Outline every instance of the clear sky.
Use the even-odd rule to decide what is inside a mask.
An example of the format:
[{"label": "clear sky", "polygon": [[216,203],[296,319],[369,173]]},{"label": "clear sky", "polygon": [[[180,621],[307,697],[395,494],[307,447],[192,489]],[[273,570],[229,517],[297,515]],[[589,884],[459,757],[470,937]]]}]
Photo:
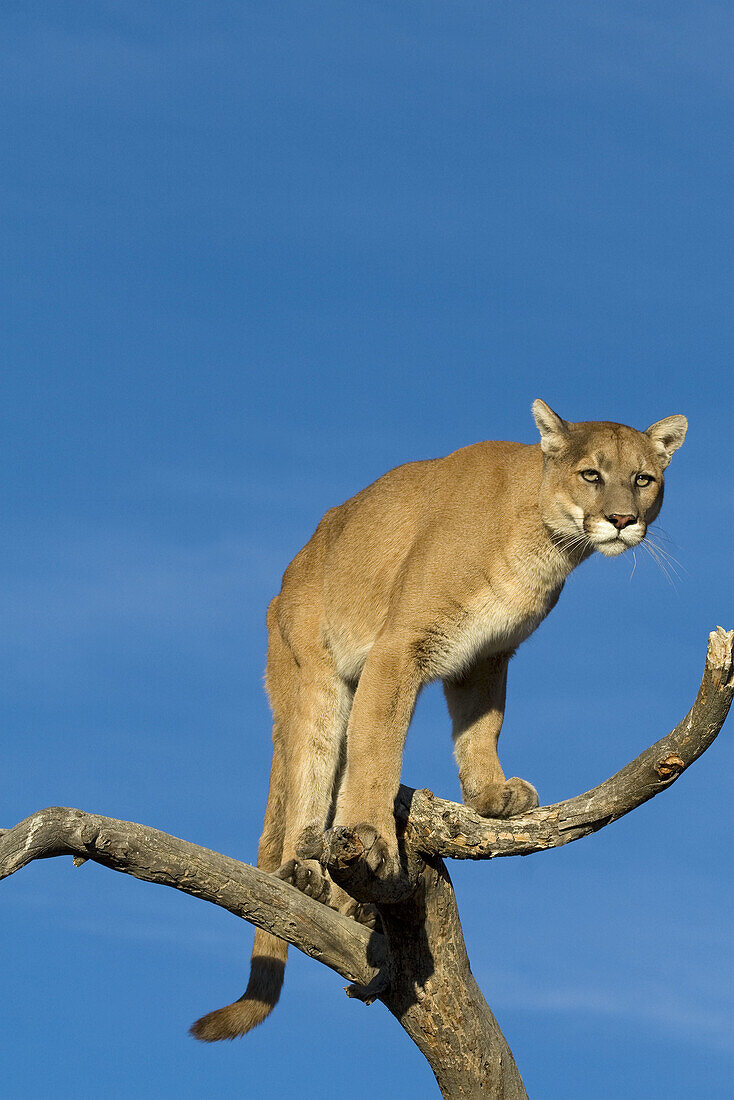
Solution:
[{"label": "clear sky", "polygon": [[[314,3],[7,0],[0,49],[3,364],[1,376],[3,761],[1,823],[8,826],[44,805],[63,804],[146,823],[249,861],[255,860],[270,760],[269,715],[262,687],[265,609],[287,564],[324,513],[392,466],[487,438],[536,439],[529,404],[540,395],[567,419],[611,419],[642,427],[673,412],[689,416],[690,437],[671,465],[661,522],[680,576],[669,582],[646,554],[588,561],[570,580],[557,608],[513,661],[502,753],[507,772],[534,781],[546,803],[592,787],[666,732],[685,714],[698,685],[708,631],[732,626],[730,528],[730,5],[716,0]],[[597,836],[533,858],[452,865],[473,969],[509,1040],[533,1100],[678,1100],[731,1095],[731,727],[672,789]],[[282,1002],[270,1021],[243,1041],[208,1048],[187,1037],[190,1021],[240,994],[246,981],[252,930],[224,911],[90,864],[75,871],[69,859],[37,863],[1,886],[3,1094],[15,1098],[240,1097],[433,1096],[437,1090],[425,1062],[384,1009],[346,1000],[338,976],[292,951]],[[405,756],[404,781],[459,797],[441,691],[431,687],[420,701]]]}]

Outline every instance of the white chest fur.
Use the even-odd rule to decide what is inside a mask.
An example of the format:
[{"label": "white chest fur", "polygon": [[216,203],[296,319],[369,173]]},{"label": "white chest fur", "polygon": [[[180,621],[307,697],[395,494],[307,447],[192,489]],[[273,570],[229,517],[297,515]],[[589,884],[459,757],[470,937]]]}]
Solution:
[{"label": "white chest fur", "polygon": [[[544,574],[527,557],[520,568],[515,564],[503,574],[495,574],[490,587],[484,587],[460,603],[450,593],[446,599],[451,610],[431,621],[415,622],[406,634],[421,657],[422,673],[426,680],[452,678],[464,671],[478,658],[513,651],[535,630],[555,604],[566,576],[558,570]],[[332,624],[326,632],[329,647],[340,675],[347,681],[357,681],[377,635],[345,624]]]},{"label": "white chest fur", "polygon": [[532,609],[520,608],[507,601],[498,599],[496,594],[487,594],[472,602],[454,622],[446,625],[446,630],[437,633],[431,656],[431,670],[435,678],[450,678],[462,672],[478,658],[513,650],[533,632],[550,609],[550,601],[544,606]]}]

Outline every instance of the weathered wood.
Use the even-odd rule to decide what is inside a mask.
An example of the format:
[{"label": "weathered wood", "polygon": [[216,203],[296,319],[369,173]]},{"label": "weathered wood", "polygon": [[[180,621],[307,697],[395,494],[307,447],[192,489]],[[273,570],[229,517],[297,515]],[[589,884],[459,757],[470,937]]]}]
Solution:
[{"label": "weathered wood", "polygon": [[734,693],[732,654],[734,631],[725,631],[720,627],[710,634],[703,677],[694,703],[687,715],[675,728],[602,784],[571,799],[539,808],[529,813],[505,820],[483,818],[468,807],[438,798],[429,791],[401,787],[396,806],[396,813],[405,830],[406,843],[422,853],[462,859],[481,859],[499,856],[524,855],[563,845],[590,834],[620,818],[673,784],[679,777],[712,743],[718,734],[728,713]]},{"label": "weathered wood", "polygon": [[0,835],[0,879],[11,875],[34,860],[56,856],[72,855],[76,864],[90,860],[145,881],[169,886],[224,908],[247,921],[273,933],[328,966],[350,981],[366,985],[375,977],[386,956],[383,937],[305,895],[281,879],[223,855],[143,825],[90,814],[73,808],[51,807],[35,813]]},{"label": "weathered wood", "polygon": [[442,860],[433,856],[424,867],[416,893],[407,902],[379,908],[389,946],[389,986],[379,997],[398,1020],[428,1060],[443,1096],[452,1100],[527,1100],[527,1094],[509,1046],[471,972],[452,884]]},{"label": "weathered wood", "polygon": [[378,900],[385,935],[373,932],[304,895],[280,879],[222,855],[145,826],[58,807],[38,811],[8,831],[0,831],[0,878],[6,877],[36,859],[69,854],[77,866],[89,859],[140,879],[166,885],[218,905],[293,944],[354,983],[347,991],[367,1003],[380,998],[429,1060],[443,1096],[455,1100],[526,1100],[526,1094],[509,1048],[470,971],[453,890],[441,857],[482,859],[535,852],[565,844],[600,829],[668,787],[714,741],[725,719],[734,693],[732,654],[734,634],[718,628],[710,637],[702,683],[691,711],[674,730],[601,785],[575,798],[505,821],[482,819],[472,810],[424,792],[401,788],[396,810],[412,894],[396,904],[387,904],[379,883],[371,881],[359,856],[365,838],[348,829],[332,830],[323,841],[322,858],[345,886],[353,876],[355,892]]},{"label": "weathered wood", "polygon": [[453,891],[440,854],[477,859],[528,853],[565,844],[598,830],[668,787],[713,742],[727,715],[734,692],[732,676],[732,647],[734,633],[719,629],[710,635],[704,674],[693,708],[674,730],[601,785],[576,798],[506,821],[486,820],[468,808],[436,798],[429,792],[401,788],[395,809],[405,858],[405,885],[413,884],[414,894],[396,905],[385,904],[385,886],[370,874],[362,850],[370,840],[370,829],[332,829],[321,841],[320,857],[342,886],[363,900],[377,902],[389,948],[387,979],[375,994],[393,1013],[429,1061],[444,1098],[490,1097],[494,1100],[521,1100],[527,1096],[508,1046],[470,971]]}]

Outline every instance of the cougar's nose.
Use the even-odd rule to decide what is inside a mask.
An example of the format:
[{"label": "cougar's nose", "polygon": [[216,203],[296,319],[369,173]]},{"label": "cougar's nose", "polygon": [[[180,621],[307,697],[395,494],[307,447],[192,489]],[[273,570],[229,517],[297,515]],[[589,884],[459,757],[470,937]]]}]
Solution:
[{"label": "cougar's nose", "polygon": [[611,514],[605,517],[620,531],[626,527],[636,522],[637,518],[635,515],[629,515]]}]

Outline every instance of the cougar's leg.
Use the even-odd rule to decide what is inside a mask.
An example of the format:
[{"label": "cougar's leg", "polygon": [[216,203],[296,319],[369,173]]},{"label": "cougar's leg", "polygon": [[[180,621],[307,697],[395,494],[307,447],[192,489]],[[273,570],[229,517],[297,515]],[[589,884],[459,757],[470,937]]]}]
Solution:
[{"label": "cougar's leg", "polygon": [[455,752],[464,801],[485,817],[506,817],[521,813],[538,806],[538,794],[529,783],[516,777],[506,780],[498,758],[497,745],[504,714],[509,653],[480,660],[459,679],[444,682],[444,689],[452,721]]},{"label": "cougar's leg", "polygon": [[377,835],[374,839],[369,832],[370,846],[367,862],[378,877],[389,878],[400,874],[394,815],[394,802],[399,787],[404,741],[421,684],[418,665],[401,637],[389,636],[378,639],[367,658],[357,688],[347,730],[347,760],[344,778],[338,799],[335,822],[340,825],[368,825]]},{"label": "cougar's leg", "polygon": [[287,759],[287,810],[282,862],[296,858],[301,843],[313,832],[323,833],[330,815],[335,785],[340,769],[342,751],[354,690],[338,676],[326,652],[321,658],[299,668],[298,688],[291,720]]}]

